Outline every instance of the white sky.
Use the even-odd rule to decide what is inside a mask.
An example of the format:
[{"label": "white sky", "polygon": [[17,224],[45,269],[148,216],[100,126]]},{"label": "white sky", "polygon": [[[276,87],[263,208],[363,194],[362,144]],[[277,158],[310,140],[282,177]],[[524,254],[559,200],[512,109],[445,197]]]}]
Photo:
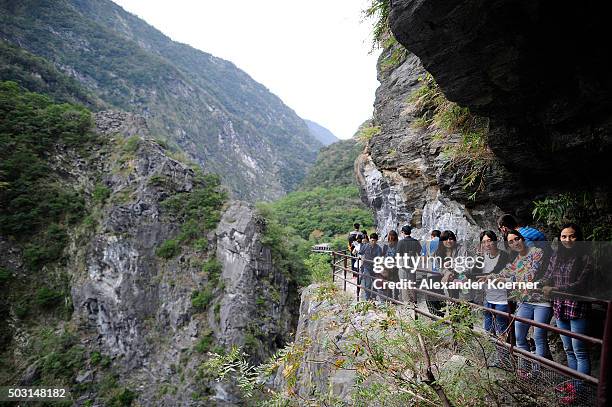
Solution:
[{"label": "white sky", "polygon": [[378,52],[369,55],[371,24],[362,19],[361,10],[366,8],[367,0],[127,0],[112,0],[128,11],[138,16],[173,39],[232,62],[279,97],[302,118],[312,120],[328,128],[339,138],[350,138],[362,122],[371,117],[375,91],[378,85],[375,66]]}]

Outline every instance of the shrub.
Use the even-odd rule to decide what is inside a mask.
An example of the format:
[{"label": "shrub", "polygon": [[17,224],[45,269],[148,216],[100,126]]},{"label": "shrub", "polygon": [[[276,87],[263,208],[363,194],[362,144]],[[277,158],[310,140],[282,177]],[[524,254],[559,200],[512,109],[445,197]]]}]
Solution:
[{"label": "shrub", "polygon": [[132,136],[125,140],[125,141],[123,145],[123,151],[126,153],[131,154],[135,153],[139,146],[141,141],[141,138],[137,136]]},{"label": "shrub", "polygon": [[321,283],[330,282],[331,280],[330,255],[326,254],[322,254],[312,253],[304,262],[306,266],[309,271],[310,276],[313,283]]},{"label": "shrub", "polygon": [[93,192],[92,196],[93,202],[103,204],[109,198],[111,191],[109,188],[102,184],[97,184]]},{"label": "shrub", "polygon": [[29,314],[30,308],[29,304],[25,302],[19,302],[15,304],[13,309],[14,309],[15,314],[18,318],[23,319]]},{"label": "shrub", "polygon": [[373,44],[372,48],[378,48],[384,45],[385,40],[389,38],[392,35],[390,30],[388,21],[390,10],[390,0],[371,0],[369,6],[362,12],[366,18],[371,18],[374,20],[373,31]]},{"label": "shrub", "polygon": [[43,376],[43,380],[52,381],[56,379],[60,379],[64,382],[73,378],[77,371],[82,368],[84,360],[84,348],[78,344],[78,339],[72,332],[64,331],[58,334],[51,329],[43,329],[34,336],[31,345],[31,353],[39,357],[41,361],[41,369]]},{"label": "shrub", "polygon": [[367,126],[369,127],[364,127],[360,129],[356,137],[362,144],[366,144],[375,136],[379,134],[380,134],[381,130],[380,126]]},{"label": "shrub", "polygon": [[200,311],[206,309],[212,300],[214,296],[212,288],[208,286],[202,290],[198,291],[193,291],[191,299],[192,306],[196,309]]},{"label": "shrub", "polygon": [[81,221],[85,210],[83,198],[77,192],[54,180],[54,173],[48,163],[47,156],[53,153],[57,144],[72,146],[83,146],[93,140],[90,131],[92,124],[90,112],[79,106],[68,104],[55,104],[46,96],[27,92],[12,82],[0,82],[0,235],[11,236],[24,246],[23,254],[25,266],[35,272],[46,264],[59,259],[68,240],[62,225],[71,225]]},{"label": "shrub", "polygon": [[8,282],[11,278],[11,273],[6,269],[2,267],[0,267],[0,283]]},{"label": "shrub", "polygon": [[62,301],[64,297],[62,293],[46,287],[41,287],[43,288],[38,289],[34,298],[34,303],[41,307],[51,307],[59,305]]},{"label": "shrub", "polygon": [[149,178],[149,185],[156,186],[162,186],[166,185],[168,182],[168,178],[162,175],[154,175]]},{"label": "shrub", "polygon": [[177,239],[182,243],[185,243],[197,241],[197,250],[205,250],[208,244],[202,236],[208,230],[214,229],[221,218],[221,209],[227,197],[226,191],[222,190],[219,177],[213,174],[196,176],[196,182],[197,186],[190,192],[175,194],[162,202],[162,207],[168,215],[172,216],[182,222],[181,231]]},{"label": "shrub", "polygon": [[169,239],[164,242],[157,248],[156,253],[157,256],[167,259],[173,258],[179,254],[181,250],[178,240],[173,239]]},{"label": "shrub", "polygon": [[137,399],[138,396],[136,392],[126,388],[120,390],[117,394],[110,399],[108,405],[111,407],[128,407],[132,405],[133,401]]},{"label": "shrub", "polygon": [[208,239],[206,238],[199,238],[201,239],[196,239],[192,244],[193,248],[197,251],[203,252],[201,251],[206,251],[208,247]]},{"label": "shrub", "polygon": [[534,220],[542,222],[547,226],[556,231],[565,223],[572,221],[581,225],[584,233],[585,239],[597,241],[608,241],[612,239],[612,227],[604,220],[608,211],[605,204],[601,205],[593,194],[589,192],[570,192],[566,193],[548,196],[542,199],[533,202],[534,208],[532,213]]},{"label": "shrub", "polygon": [[90,361],[93,366],[97,366],[101,361],[102,360],[102,356],[100,352],[94,351],[91,355],[90,357]]},{"label": "shrub", "polygon": [[202,271],[207,274],[210,283],[216,285],[219,279],[220,275],[222,271],[222,265],[215,257],[205,262],[202,267]]},{"label": "shrub", "polygon": [[445,96],[431,75],[427,74],[421,79],[422,85],[408,98],[408,102],[413,103],[418,112],[412,127],[431,128],[440,130],[434,137],[439,140],[447,139],[450,135],[458,133],[461,137],[459,142],[455,142],[447,146],[442,155],[446,162],[444,168],[450,171],[455,171],[461,174],[461,185],[464,190],[470,193],[469,199],[475,199],[478,193],[484,191],[484,186],[485,175],[490,166],[494,156],[488,147],[487,142],[489,124],[488,119],[475,116],[467,109],[447,100]]},{"label": "shrub", "polygon": [[209,330],[206,330],[202,335],[202,336],[198,342],[195,347],[195,350],[200,353],[205,353],[209,351],[212,344],[213,344],[214,340],[213,336],[213,332]]}]

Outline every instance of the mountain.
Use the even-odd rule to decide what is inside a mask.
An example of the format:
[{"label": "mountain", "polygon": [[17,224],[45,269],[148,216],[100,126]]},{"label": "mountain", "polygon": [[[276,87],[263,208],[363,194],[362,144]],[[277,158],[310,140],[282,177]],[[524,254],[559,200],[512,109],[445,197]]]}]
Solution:
[{"label": "mountain", "polygon": [[229,201],[217,175],[209,174],[176,159],[149,134],[145,120],[132,114],[107,110],[93,114],[78,104],[55,103],[45,95],[25,91],[16,82],[0,82],[0,287],[0,386],[21,384],[45,387],[69,383],[73,406],[128,406],[227,405],[236,400],[232,387],[202,376],[202,363],[209,358],[207,351],[224,353],[236,345],[250,354],[253,360],[264,360],[290,339],[295,326],[299,302],[297,284],[308,276],[293,261],[279,262],[278,257],[290,258],[282,246],[284,239],[269,237],[268,222],[249,203]]},{"label": "mountain", "polygon": [[[144,116],[154,137],[163,139],[178,146],[192,159],[209,172],[218,173],[235,196],[250,201],[275,199],[296,188],[314,161],[322,144],[311,135],[304,121],[278,98],[231,63],[186,45],[174,42],[153,27],[108,0],[29,0],[17,2],[0,0],[0,38],[47,61],[59,71],[78,81],[84,89],[109,107],[116,108]],[[16,79],[3,73],[2,79]]]},{"label": "mountain", "polygon": [[364,147],[355,138],[334,143],[321,149],[316,161],[298,191],[293,192],[269,205],[272,213],[286,225],[292,228],[300,236],[313,242],[324,241],[328,242],[335,237],[342,236],[340,240],[344,246],[345,240],[345,234],[353,228],[353,223],[358,222],[367,230],[371,230],[373,224],[372,213],[361,200],[357,182],[354,173],[354,163]]},{"label": "mountain", "polygon": [[315,122],[308,120],[304,120],[312,136],[319,140],[322,144],[326,146],[339,141],[339,140],[331,131]]},{"label": "mountain", "polygon": [[356,139],[350,139],[339,141],[321,149],[318,155],[315,163],[300,186],[301,191],[314,188],[318,186],[325,187],[348,186],[357,186],[354,173],[354,163],[357,158],[363,149],[363,145],[359,144]]}]

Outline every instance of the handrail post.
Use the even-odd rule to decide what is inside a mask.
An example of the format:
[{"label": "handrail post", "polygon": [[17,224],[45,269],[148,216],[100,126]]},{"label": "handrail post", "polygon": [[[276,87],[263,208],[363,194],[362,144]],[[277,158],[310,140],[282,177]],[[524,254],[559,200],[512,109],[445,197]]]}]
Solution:
[{"label": "handrail post", "polygon": [[332,278],[332,282],[335,282],[335,269],[336,253],[332,251],[332,261],[331,266]]},{"label": "handrail post", "polygon": [[359,301],[360,296],[361,284],[361,273],[360,260],[358,256],[357,257],[356,263],[357,265],[357,278],[356,297],[356,301]]},{"label": "handrail post", "polygon": [[344,291],[346,292],[347,286],[347,280],[346,282],[347,274],[348,262],[346,256],[344,256],[343,259],[344,283],[343,282],[344,287]]},{"label": "handrail post", "polygon": [[597,405],[601,407],[608,405],[608,401],[612,401],[612,394],[611,396],[612,386],[608,383],[609,377],[608,369],[612,368],[612,354],[610,351],[610,345],[612,345],[612,302],[608,301],[607,304],[606,314],[604,328],[603,342],[601,352],[601,359],[599,383],[597,391]]}]

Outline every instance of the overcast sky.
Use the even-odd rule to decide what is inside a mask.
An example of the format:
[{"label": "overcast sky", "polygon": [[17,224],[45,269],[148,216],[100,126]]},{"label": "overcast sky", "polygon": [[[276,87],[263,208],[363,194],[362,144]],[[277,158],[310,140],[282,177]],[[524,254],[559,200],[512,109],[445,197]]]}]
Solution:
[{"label": "overcast sky", "polygon": [[375,90],[378,85],[375,66],[378,53],[369,54],[371,25],[362,21],[361,10],[365,8],[368,0],[220,0],[113,0],[125,9],[143,19],[173,39],[232,62],[279,97],[303,118],[312,120],[328,128],[339,138],[350,138],[361,123],[371,117]]}]

